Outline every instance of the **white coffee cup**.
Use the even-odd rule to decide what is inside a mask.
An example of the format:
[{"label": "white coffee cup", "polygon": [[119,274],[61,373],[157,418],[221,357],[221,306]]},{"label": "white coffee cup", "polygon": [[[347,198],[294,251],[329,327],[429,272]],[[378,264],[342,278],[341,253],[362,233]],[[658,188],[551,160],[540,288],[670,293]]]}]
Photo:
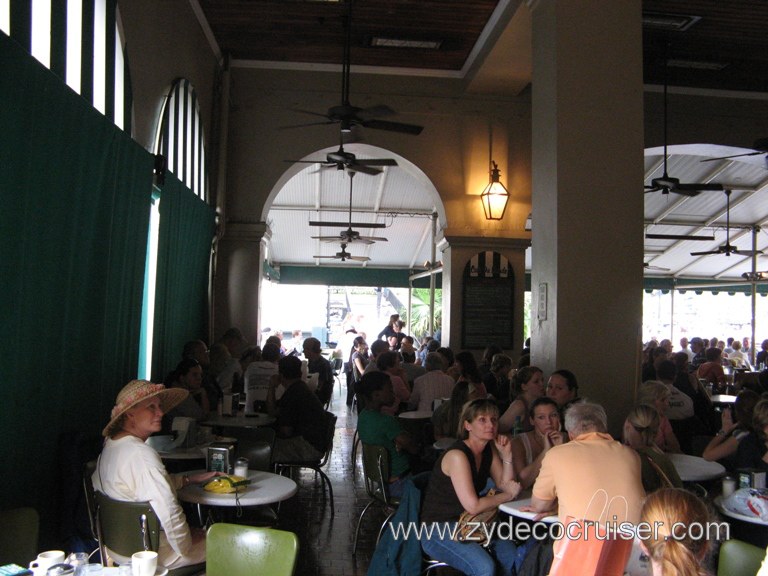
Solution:
[{"label": "white coffee cup", "polygon": [[157,568],[158,556],[156,552],[150,551],[141,551],[133,554],[132,556],[131,563],[133,576],[154,576]]},{"label": "white coffee cup", "polygon": [[63,563],[65,559],[65,555],[64,551],[56,550],[48,551],[38,554],[37,558],[29,564],[29,568],[34,570],[35,572],[44,574],[47,569],[54,564]]}]

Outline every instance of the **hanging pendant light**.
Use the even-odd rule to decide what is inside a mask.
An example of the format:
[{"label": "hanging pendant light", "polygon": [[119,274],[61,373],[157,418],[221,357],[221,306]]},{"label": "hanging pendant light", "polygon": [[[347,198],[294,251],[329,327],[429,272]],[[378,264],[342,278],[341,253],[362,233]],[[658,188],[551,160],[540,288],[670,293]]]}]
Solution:
[{"label": "hanging pendant light", "polygon": [[500,181],[500,172],[496,163],[491,159],[490,181],[481,194],[481,198],[486,220],[500,220],[503,218],[509,197],[509,193],[505,187]]}]

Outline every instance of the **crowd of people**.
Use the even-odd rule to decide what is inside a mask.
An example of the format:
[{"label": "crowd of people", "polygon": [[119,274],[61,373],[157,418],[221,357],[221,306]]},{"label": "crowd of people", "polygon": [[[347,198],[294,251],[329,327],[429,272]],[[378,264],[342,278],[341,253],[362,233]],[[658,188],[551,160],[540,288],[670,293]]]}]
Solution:
[{"label": "crowd of people", "polygon": [[[709,508],[696,496],[686,491],[668,454],[690,451],[696,437],[710,437],[701,454],[705,459],[721,461],[728,469],[753,468],[768,470],[768,400],[749,388],[739,392],[733,407],[718,414],[711,404],[705,382],[720,384],[723,355],[732,360],[749,344],[735,341],[704,348],[701,339],[681,340],[681,350],[674,355],[669,341],[648,347],[637,403],[626,414],[620,440],[608,434],[607,416],[603,407],[580,397],[578,379],[572,370],[559,369],[547,375],[523,353],[516,365],[499,347],[489,346],[478,363],[470,351],[453,351],[433,338],[419,343],[403,331],[402,321],[395,315],[369,347],[364,334],[349,331],[342,351],[348,386],[347,405],[358,412],[358,434],[363,443],[386,447],[392,465],[386,488],[391,496],[401,496],[416,472],[425,471],[429,478],[423,497],[421,523],[457,525],[463,513],[480,514],[520,497],[521,490],[531,490],[530,511],[538,515],[555,514],[562,520],[603,522],[606,512],[619,522],[691,522],[709,519]],[[277,418],[273,461],[319,459],[324,451],[324,413],[333,389],[334,373],[317,340],[296,334],[288,347],[272,335],[259,347],[251,347],[238,329],[229,330],[209,348],[199,339],[184,345],[181,360],[163,385],[134,380],[120,391],[104,434],[106,440],[93,477],[94,488],[120,500],[150,500],[163,526],[159,562],[170,568],[205,562],[204,534],[189,527],[174,491],[188,483],[206,482],[213,474],[171,475],[145,440],[166,427],[174,415],[202,420],[215,410],[224,394],[244,393],[246,412],[267,412]],[[421,542],[425,554],[471,575],[557,572],[567,555],[562,539],[550,543],[550,553],[541,550],[547,543],[494,538],[485,546],[435,534]],[[696,574],[708,555],[710,544],[662,537],[641,542],[656,574]],[[396,415],[410,409],[433,414],[424,434],[409,433]],[[448,448],[437,452],[430,442],[447,438]]]}]

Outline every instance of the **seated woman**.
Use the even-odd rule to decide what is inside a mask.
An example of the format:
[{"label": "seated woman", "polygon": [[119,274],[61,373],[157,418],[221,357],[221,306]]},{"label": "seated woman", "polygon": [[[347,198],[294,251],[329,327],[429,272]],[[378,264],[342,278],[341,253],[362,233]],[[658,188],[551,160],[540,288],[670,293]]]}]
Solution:
[{"label": "seated woman", "polygon": [[[423,503],[421,515],[422,523],[454,526],[463,512],[477,513],[492,509],[515,498],[521,490],[520,484],[515,481],[509,437],[498,434],[498,408],[492,399],[477,399],[466,404],[461,416],[461,438],[439,458],[432,472]],[[494,538],[488,547],[492,555],[476,542],[455,542],[450,535],[435,529],[431,537],[421,540],[423,551],[432,558],[442,561],[469,576],[501,574],[513,575],[517,548],[511,539]],[[489,478],[493,479],[500,492],[494,495],[481,496]]]},{"label": "seated woman", "polygon": [[551,374],[546,386],[546,395],[557,403],[560,413],[561,421],[563,420],[565,411],[570,405],[580,400],[578,393],[578,383],[575,374],[569,370],[565,369],[558,369]]},{"label": "seated woman", "polygon": [[405,478],[410,474],[411,467],[408,454],[415,455],[419,454],[419,446],[402,427],[396,417],[382,413],[381,408],[392,404],[395,398],[391,380],[385,372],[369,372],[363,376],[357,386],[357,394],[363,396],[365,409],[359,413],[357,426],[360,439],[364,444],[382,446],[388,450],[390,461],[390,474],[388,492],[390,496],[400,497],[403,492]]},{"label": "seated woman", "polygon": [[532,402],[543,395],[545,390],[542,370],[534,366],[526,366],[517,371],[513,379],[513,392],[515,399],[499,419],[499,432],[506,433],[512,431],[519,425],[520,431],[525,432],[532,430],[533,426],[527,417]]},{"label": "seated woman", "polygon": [[682,487],[682,482],[673,464],[663,452],[654,444],[660,422],[659,413],[653,406],[645,405],[637,405],[630,412],[625,421],[623,429],[623,442],[638,452],[641,458],[641,470],[643,487],[647,493],[666,487]]},{"label": "seated woman", "polygon": [[[131,501],[149,501],[161,524],[158,563],[170,569],[205,562],[205,532],[201,529],[191,530],[176,497],[176,490],[191,483],[202,483],[215,476],[215,471],[194,475],[169,475],[156,451],[144,442],[152,434],[161,430],[162,415],[188,397],[188,392],[179,388],[169,389],[162,385],[134,379],[119,392],[111,414],[111,419],[103,431],[106,440],[92,477],[94,489],[116,500]],[[120,563],[130,562],[131,558],[123,558],[113,555],[113,559]]]},{"label": "seated woman", "polygon": [[735,469],[735,460],[739,445],[753,430],[753,415],[754,409],[761,397],[755,392],[749,389],[740,391],[733,406],[723,410],[721,418],[721,428],[705,448],[702,455],[704,459],[711,461],[720,461],[727,469]]},{"label": "seated woman", "polygon": [[524,489],[532,486],[540,470],[542,461],[546,453],[554,446],[562,444],[566,441],[566,436],[561,430],[561,422],[558,407],[555,401],[550,398],[543,396],[534,400],[529,411],[530,421],[533,425],[533,430],[516,436],[512,441],[512,450],[513,466],[517,473],[517,478]]},{"label": "seated woman", "polygon": [[640,545],[651,561],[652,576],[707,576],[711,574],[705,567],[707,557],[712,548],[710,541],[705,537],[697,527],[706,527],[713,520],[705,503],[692,493],[681,488],[665,488],[657,491],[649,495],[644,502],[641,513],[641,524],[658,528],[649,531],[648,538],[640,539]]},{"label": "seated woman", "polygon": [[668,387],[660,381],[649,381],[642,383],[638,397],[638,403],[653,406],[658,412],[660,421],[658,431],[655,438],[655,443],[658,448],[667,453],[681,453],[680,444],[675,435],[669,420],[665,414],[669,406],[669,401],[671,393]]},{"label": "seated woman", "polygon": [[203,387],[203,374],[201,365],[195,359],[184,359],[179,363],[174,371],[166,381],[169,388],[186,390],[188,393],[181,402],[166,413],[169,419],[178,416],[193,418],[198,421],[202,421],[207,417],[211,410],[208,397]]},{"label": "seated woman", "polygon": [[454,438],[458,437],[459,433],[459,422],[463,407],[468,401],[480,398],[475,391],[471,392],[468,382],[459,382],[454,385],[449,400],[440,404],[434,411],[431,419],[433,427],[433,434],[436,439],[447,437]]},{"label": "seated woman", "polygon": [[753,415],[753,430],[738,444],[736,459],[736,469],[752,468],[764,471],[768,471],[768,399],[762,399],[755,405]]}]

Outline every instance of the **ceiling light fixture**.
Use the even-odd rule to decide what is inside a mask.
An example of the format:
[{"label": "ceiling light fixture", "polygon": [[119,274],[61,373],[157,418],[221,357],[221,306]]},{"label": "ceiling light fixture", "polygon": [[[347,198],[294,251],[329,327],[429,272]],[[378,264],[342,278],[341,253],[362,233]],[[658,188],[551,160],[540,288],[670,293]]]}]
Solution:
[{"label": "ceiling light fixture", "polygon": [[432,41],[383,37],[372,37],[370,44],[373,47],[402,48],[411,49],[419,49],[440,50],[443,41]]}]

